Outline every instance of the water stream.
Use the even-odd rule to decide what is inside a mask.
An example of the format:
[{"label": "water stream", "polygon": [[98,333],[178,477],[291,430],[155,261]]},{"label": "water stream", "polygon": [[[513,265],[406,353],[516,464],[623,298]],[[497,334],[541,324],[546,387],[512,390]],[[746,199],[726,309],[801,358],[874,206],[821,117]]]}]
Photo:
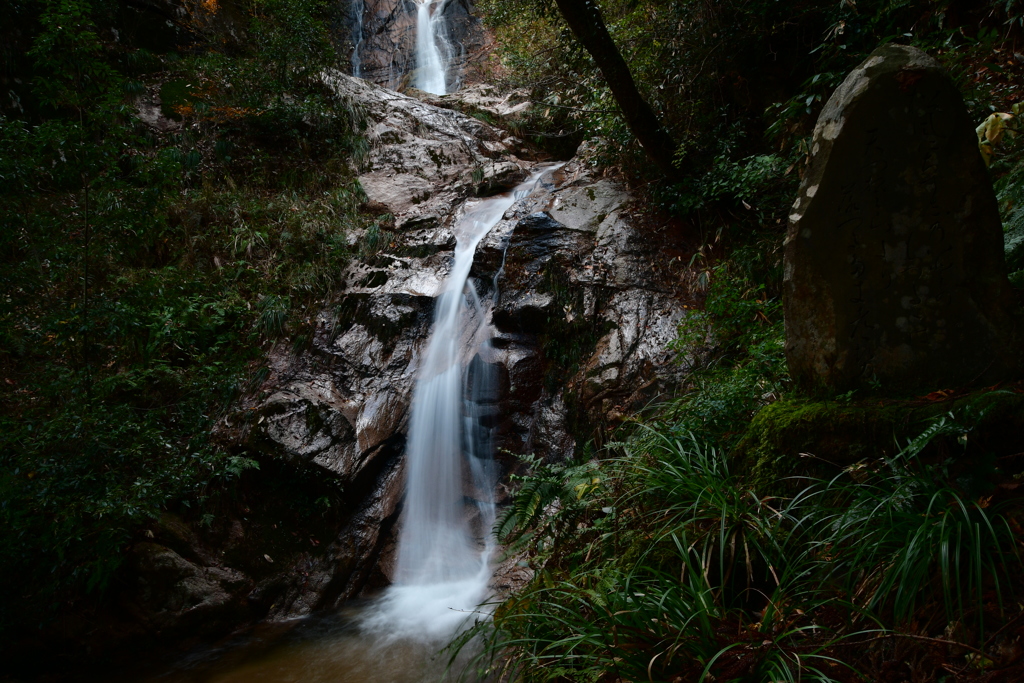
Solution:
[{"label": "water stream", "polygon": [[363,42],[363,15],[365,11],[364,0],[352,0],[351,8],[353,19],[353,25],[351,36],[353,47],[351,58],[352,75],[358,78],[362,77],[361,51]]},{"label": "water stream", "polygon": [[447,56],[449,51],[443,14],[444,7],[446,0],[417,0],[416,45],[416,60],[415,87],[428,93],[443,95],[447,93],[446,86],[448,61]]},{"label": "water stream", "polygon": [[511,192],[482,200],[471,200],[454,229],[457,242],[451,272],[436,305],[434,323],[414,393],[406,453],[406,495],[399,538],[395,584],[383,595],[378,612],[367,617],[367,626],[372,630],[409,635],[448,636],[476,612],[476,607],[485,597],[491,575],[489,561],[493,544],[490,532],[494,518],[491,434],[497,411],[496,382],[489,362],[491,330],[485,311],[469,275],[477,246],[515,201],[533,191],[549,168],[542,168]]}]

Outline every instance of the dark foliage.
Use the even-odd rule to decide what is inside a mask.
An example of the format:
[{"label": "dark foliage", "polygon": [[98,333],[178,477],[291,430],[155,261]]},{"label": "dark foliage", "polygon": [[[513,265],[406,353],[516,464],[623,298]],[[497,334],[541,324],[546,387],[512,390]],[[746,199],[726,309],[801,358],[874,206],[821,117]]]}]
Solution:
[{"label": "dark foliage", "polygon": [[0,580],[16,587],[0,606],[0,632],[18,624],[39,624],[82,592],[100,593],[110,583],[134,530],[169,507],[197,509],[236,485],[242,472],[258,465],[248,454],[227,452],[210,441],[210,429],[227,405],[258,376],[261,350],[275,339],[300,333],[308,309],[324,299],[349,254],[345,230],[363,220],[356,211],[362,196],[347,163],[361,148],[358,112],[323,87],[318,74],[334,61],[323,5],[292,0],[259,0],[245,6],[184,3],[189,12],[161,34],[148,29],[168,22],[148,10],[100,0],[4,2],[3,51],[0,75],[6,94],[0,112],[0,408]]}]

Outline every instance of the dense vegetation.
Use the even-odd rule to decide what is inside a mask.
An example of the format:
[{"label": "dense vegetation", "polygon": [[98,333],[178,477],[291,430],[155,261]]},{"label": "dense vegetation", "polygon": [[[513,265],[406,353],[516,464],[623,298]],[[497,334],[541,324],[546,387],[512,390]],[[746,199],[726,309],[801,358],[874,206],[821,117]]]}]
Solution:
[{"label": "dense vegetation", "polygon": [[[912,400],[858,399],[850,394],[830,401],[802,401],[787,390],[776,303],[742,298],[744,282],[720,272],[705,313],[688,326],[680,340],[697,333],[725,340],[694,373],[689,391],[624,429],[625,439],[566,463],[542,463],[527,457],[531,470],[497,526],[509,554],[536,571],[531,582],[496,607],[493,619],[464,634],[455,649],[480,636],[486,646],[476,662],[486,674],[513,675],[529,681],[795,681],[1014,680],[1020,673],[1019,627],[1024,594],[1019,441],[1024,405],[1021,385],[964,394],[952,403],[944,395]],[[797,416],[807,443],[792,439],[762,455],[756,447],[765,432],[786,427],[781,415]],[[863,429],[862,415],[899,417],[877,433]],[[827,443],[846,414],[858,422],[835,443]],[[1009,438],[996,436],[1004,422]],[[740,320],[744,338],[734,337]]]},{"label": "dense vegetation", "polygon": [[0,512],[0,581],[13,588],[0,603],[0,629],[39,623],[88,591],[97,595],[112,578],[132,533],[170,504],[184,504],[201,520],[206,502],[257,463],[245,453],[229,453],[212,442],[209,430],[238,392],[262,377],[262,353],[270,342],[286,335],[302,346],[311,309],[328,294],[350,251],[350,230],[366,222],[358,213],[361,192],[351,178],[351,159],[363,148],[358,111],[323,87],[317,74],[335,59],[325,5],[295,0],[264,0],[241,6],[198,3],[172,22],[148,9],[102,0],[6,1],[0,7],[4,53],[0,76],[6,93],[0,116]]},{"label": "dense vegetation", "polygon": [[[649,199],[693,226],[702,239],[692,261],[704,290],[703,309],[684,324],[674,348],[697,361],[686,388],[675,398],[621,429],[618,442],[561,464],[534,462],[498,528],[511,553],[536,571],[532,582],[496,607],[494,622],[482,624],[455,644],[483,637],[482,670],[532,681],[850,681],[1015,680],[1019,677],[1022,582],[1020,472],[1021,387],[1013,384],[972,393],[954,389],[919,397],[867,398],[852,393],[821,402],[800,397],[787,385],[780,314],[781,246],[786,214],[807,156],[807,135],[823,102],[846,73],[882,42],[914,43],[937,57],[951,70],[976,121],[1012,109],[1024,71],[1018,53],[1022,11],[1014,2],[702,2],[698,0],[601,2],[601,13],[643,92],[676,142],[681,183],[654,178],[595,65],[549,1],[483,2],[497,34],[507,83],[527,90],[538,105],[519,131],[552,149],[597,135],[608,163],[635,179],[646,175]],[[1020,244],[1021,145],[1007,135],[997,146],[991,169],[1006,222],[1008,261],[1014,283],[1024,284]]]},{"label": "dense vegetation", "polygon": [[[880,43],[895,40],[922,46],[950,67],[976,120],[1012,109],[1023,74],[1019,55],[1024,6],[1015,0],[972,3],[950,0],[603,0],[602,15],[640,90],[673,140],[679,175],[670,181],[650,168],[598,71],[549,0],[481,0],[480,7],[498,36],[504,86],[526,88],[537,106],[511,126],[534,144],[565,157],[584,139],[596,139],[600,162],[623,175],[652,205],[690,228],[700,308],[680,331],[675,349],[697,362],[680,396],[624,428],[617,442],[563,464],[536,463],[500,526],[505,542],[538,572],[532,584],[498,607],[493,625],[482,625],[484,667],[517,669],[527,680],[928,680],[996,677],[1018,663],[1021,587],[1018,443],[992,437],[987,416],[1020,410],[1018,386],[973,395],[914,397],[884,404],[851,395],[804,405],[787,385],[779,301],[784,220],[807,156],[806,138],[821,105],[844,74]],[[337,61],[331,30],[335,8],[306,0],[189,1],[169,20],[150,7],[106,0],[0,0],[3,98],[0,110],[0,577],[10,589],[0,603],[0,637],[105,589],[139,525],[169,507],[189,507],[197,524],[257,465],[251,454],[226,451],[209,434],[231,400],[264,377],[263,354],[275,339],[307,344],[310,318],[331,294],[340,267],[358,250],[352,234],[377,235],[350,171],[364,150],[358,106],[338,99],[316,76]],[[1007,225],[1008,260],[1016,283],[1024,285],[1024,144],[1008,137],[995,146],[992,170]],[[827,430],[826,420],[853,413],[902,429],[860,439],[844,431],[838,447],[850,460],[825,462],[780,448],[775,436],[800,418],[808,453]],[[935,407],[909,421],[907,402]]]}]

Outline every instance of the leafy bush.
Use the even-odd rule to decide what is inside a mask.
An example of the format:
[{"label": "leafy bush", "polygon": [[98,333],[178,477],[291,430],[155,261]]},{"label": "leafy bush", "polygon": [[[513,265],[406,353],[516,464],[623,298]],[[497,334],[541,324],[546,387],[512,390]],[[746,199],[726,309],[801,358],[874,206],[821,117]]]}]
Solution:
[{"label": "leafy bush", "polygon": [[[785,2],[770,0],[710,2],[703,0],[602,0],[599,9],[640,90],[676,143],[675,158],[684,175],[680,182],[644,184],[652,203],[697,225],[708,243],[725,235],[782,230],[809,152],[809,136],[818,112],[845,75],[879,45],[894,41],[916,45],[935,55],[950,68],[974,116],[988,115],[992,107],[1006,112],[1018,96],[1019,65],[1012,58],[1020,39],[1019,5],[994,1],[978,3],[804,0]],[[582,140],[592,140],[597,162],[623,170],[627,176],[650,181],[656,172],[627,128],[606,84],[588,54],[582,50],[550,0],[484,0],[481,4],[486,20],[497,34],[503,75],[508,85],[525,89],[535,106],[519,120],[517,133],[561,155],[571,153]]]}]

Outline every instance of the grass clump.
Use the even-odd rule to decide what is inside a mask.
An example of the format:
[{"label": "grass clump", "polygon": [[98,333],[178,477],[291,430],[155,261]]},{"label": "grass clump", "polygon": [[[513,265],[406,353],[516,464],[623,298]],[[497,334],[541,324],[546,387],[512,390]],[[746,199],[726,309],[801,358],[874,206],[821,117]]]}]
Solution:
[{"label": "grass clump", "polygon": [[701,273],[699,284],[704,286],[703,307],[690,311],[681,323],[677,337],[668,347],[679,352],[678,361],[688,369],[687,385],[670,401],[660,408],[659,420],[671,434],[696,433],[730,446],[738,439],[744,426],[761,407],[778,399],[789,383],[784,354],[784,333],[780,291],[781,279],[781,254],[771,238],[767,237],[739,250],[731,260],[721,262]]}]

